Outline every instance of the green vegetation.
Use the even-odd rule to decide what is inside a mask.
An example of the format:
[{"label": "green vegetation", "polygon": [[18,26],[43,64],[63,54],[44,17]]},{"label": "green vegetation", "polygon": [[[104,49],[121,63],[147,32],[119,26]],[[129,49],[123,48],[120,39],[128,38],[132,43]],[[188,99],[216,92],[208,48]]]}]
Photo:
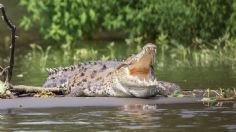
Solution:
[{"label": "green vegetation", "polygon": [[11,92],[9,90],[9,84],[6,82],[2,82],[0,79],[0,99],[3,98],[11,98]]},{"label": "green vegetation", "polygon": [[209,48],[207,48],[202,41],[197,39],[195,42],[195,45],[202,45],[199,47],[195,47],[189,48],[191,47],[186,47],[180,44],[174,44],[171,48],[168,44],[168,41],[165,36],[161,35],[155,42],[159,45],[160,49],[159,62],[161,64],[165,62],[166,60],[170,60],[176,66],[204,66],[202,67],[209,66],[213,66],[225,64],[231,66],[234,70],[236,63],[236,38],[230,37],[229,34],[225,34],[224,36],[220,38],[215,40],[210,44],[208,44],[212,46]]},{"label": "green vegetation", "polygon": [[[117,43],[113,42],[103,44],[102,48],[91,47],[91,44],[83,44],[86,46],[79,45],[80,49],[78,46],[62,45],[58,50],[55,46],[52,51],[50,46],[45,50],[40,46],[35,44],[31,44],[32,51],[26,57],[25,65],[29,65],[29,69],[32,64],[36,64],[39,60],[41,65],[37,65],[33,68],[38,67],[43,71],[48,67],[55,67],[55,65],[61,66],[65,66],[71,64],[75,64],[79,62],[97,60],[113,60],[118,58],[121,59],[127,58],[132,53],[136,53],[141,50],[142,46],[142,36],[134,39],[126,39],[124,44]],[[167,45],[168,41],[165,37],[161,35],[156,41],[158,45],[157,63],[158,67],[156,68],[169,67],[193,67],[191,66],[200,67],[207,67],[221,65],[227,65],[234,69],[236,65],[236,39],[230,38],[227,33],[225,36],[221,38],[214,41],[214,47],[210,48],[187,48],[181,45],[174,45],[171,47]],[[51,62],[50,64],[47,64],[47,60]],[[119,50],[120,47],[125,49]],[[48,55],[50,52],[50,56]]]},{"label": "green vegetation", "polygon": [[52,92],[46,90],[41,92],[40,92],[33,95],[35,97],[46,98],[50,97],[54,97],[56,94]]},{"label": "green vegetation", "polygon": [[176,92],[168,96],[172,97],[176,97],[180,98],[185,97],[197,97],[201,98],[201,101],[206,104],[210,106],[211,105],[215,103],[223,102],[224,101],[236,101],[236,89],[234,88],[225,88],[211,89],[209,88],[205,90],[195,89],[191,91],[186,91]]},{"label": "green vegetation", "polygon": [[[151,0],[147,1],[137,0],[90,0],[82,1],[72,0],[68,1],[64,0],[44,0],[40,1],[30,0],[21,0],[20,5],[25,6],[29,14],[23,17],[21,24],[26,30],[34,27],[38,28],[43,38],[52,43],[56,43],[63,54],[53,52],[57,58],[53,58],[56,64],[66,65],[68,62],[75,63],[79,61],[92,60],[105,60],[125,57],[116,52],[117,47],[115,42],[108,44],[106,52],[100,51],[98,49],[84,46],[85,43],[77,41],[92,37],[101,32],[106,31],[120,32],[126,35],[127,39],[125,41],[126,46],[125,53],[133,53],[141,48],[143,43],[148,41],[155,42],[158,46],[159,51],[158,58],[158,63],[159,67],[164,67],[167,61],[172,63],[168,65],[181,66],[212,66],[220,64],[226,64],[235,69],[236,57],[236,37],[236,23],[235,19],[236,13],[236,1],[230,0],[226,1],[220,0],[203,1],[195,0]],[[42,57],[41,61],[42,69],[46,64],[48,58],[47,53],[45,54],[36,46],[35,48],[39,49]],[[98,52],[102,52],[103,55],[97,55]]]},{"label": "green vegetation", "polygon": [[205,92],[204,91],[203,97],[201,101],[203,101],[203,103],[208,103],[206,104],[210,106],[216,102],[219,104],[217,105],[221,105],[220,103],[224,102],[225,101],[236,101],[236,92],[235,88],[224,88],[226,89],[219,88],[216,90],[212,90],[208,88]]},{"label": "green vegetation", "polygon": [[3,95],[6,90],[5,82],[4,84],[1,80],[0,82],[0,95],[1,97],[2,93]]},{"label": "green vegetation", "polygon": [[192,46],[202,46],[200,45],[195,45],[195,40],[201,40],[205,46],[212,46],[212,41],[221,37],[226,33],[228,33],[233,36],[236,34],[236,24],[235,20],[236,12],[236,1],[230,0],[225,1],[221,0],[200,1],[198,0],[150,0],[146,1],[140,0],[74,0],[66,1],[68,0],[43,0],[39,1],[31,0],[21,0],[20,4],[27,8],[29,15],[24,16],[21,24],[26,30],[33,26],[38,27],[42,35],[45,39],[55,41],[59,44],[66,43],[72,43],[84,38],[90,37],[99,32],[104,31],[113,31],[125,33],[129,37],[135,37],[142,36],[145,40],[150,39],[154,40],[163,33],[171,43]]}]

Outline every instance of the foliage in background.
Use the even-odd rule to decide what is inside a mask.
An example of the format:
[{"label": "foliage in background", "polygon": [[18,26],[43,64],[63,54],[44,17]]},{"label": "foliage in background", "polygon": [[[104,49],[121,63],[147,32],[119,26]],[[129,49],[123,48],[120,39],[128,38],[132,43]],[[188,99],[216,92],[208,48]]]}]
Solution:
[{"label": "foliage in background", "polygon": [[168,41],[166,37],[167,36],[161,35],[158,39],[157,37],[156,42],[158,45],[159,49],[158,62],[160,66],[164,66],[166,63],[166,61],[171,61],[169,62],[173,63],[168,65],[173,65],[176,67],[181,66],[185,67],[189,67],[193,66],[197,67],[201,66],[202,67],[214,66],[223,65],[228,65],[233,69],[235,69],[236,63],[236,38],[232,37],[231,38],[229,34],[222,35],[224,36],[217,39],[214,39],[210,45],[213,47],[207,48],[206,49],[206,44],[200,40],[195,40],[195,45],[202,45],[199,47],[192,48],[186,47],[180,44],[176,44],[171,47],[167,45]]},{"label": "foliage in background", "polygon": [[83,38],[92,36],[98,32],[105,31],[113,31],[125,33],[129,37],[134,37],[141,36],[145,39],[156,39],[159,35],[164,35],[169,42],[168,44],[174,43],[195,46],[195,40],[200,39],[208,46],[212,40],[216,39],[222,36],[226,33],[228,33],[232,36],[236,35],[236,1],[230,0],[152,0],[144,1],[146,0],[42,0],[38,1],[32,0],[21,0],[19,5],[23,5],[30,14],[24,16],[21,25],[26,29],[32,28],[30,26],[35,26],[39,28],[42,35],[45,39],[60,42],[57,44],[63,44],[61,43],[69,44]]},{"label": "foliage in background", "polygon": [[[194,0],[149,0],[147,1],[139,0],[72,0],[68,1],[64,0],[43,0],[39,1],[31,0],[21,0],[20,4],[27,8],[29,14],[23,17],[21,24],[26,30],[33,26],[39,28],[42,36],[47,40],[60,44],[61,50],[54,50],[48,59],[47,53],[43,53],[39,48],[38,56],[43,57],[41,69],[45,69],[45,67],[63,66],[84,61],[99,60],[109,60],[117,58],[125,58],[132,53],[140,51],[144,42],[150,39],[156,43],[158,47],[158,68],[169,66],[179,67],[180,66],[214,66],[220,64],[226,64],[235,69],[236,63],[236,38],[234,37],[236,34],[236,1],[230,0],[212,0],[208,1]],[[86,47],[84,42],[74,44],[78,40],[93,36],[95,34],[104,31],[113,31],[125,33],[129,38],[125,40],[125,49],[117,44],[113,42],[109,44],[105,44],[103,48],[96,48],[95,45]],[[55,63],[47,66],[47,61]]]}]

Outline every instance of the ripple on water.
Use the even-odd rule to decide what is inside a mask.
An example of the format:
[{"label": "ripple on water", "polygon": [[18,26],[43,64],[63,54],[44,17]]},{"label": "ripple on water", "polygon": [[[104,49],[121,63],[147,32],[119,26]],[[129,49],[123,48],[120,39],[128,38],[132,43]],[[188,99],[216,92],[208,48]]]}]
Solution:
[{"label": "ripple on water", "polygon": [[217,111],[211,110],[191,110],[183,109],[179,111],[181,112],[177,115],[179,115],[183,118],[192,118],[196,116],[207,116],[211,113],[215,113]]},{"label": "ripple on water", "polygon": [[176,125],[176,127],[182,128],[186,128],[197,127],[197,125]]},{"label": "ripple on water", "polygon": [[18,115],[32,116],[41,116],[52,115],[49,113],[18,113]]},{"label": "ripple on water", "polygon": [[197,132],[203,129],[206,131],[217,131],[215,130],[224,131],[236,131],[236,125],[233,120],[236,118],[234,109],[231,107],[220,108],[216,108],[206,107],[202,105],[177,105],[145,106],[143,107],[139,105],[122,107],[96,107],[70,108],[30,110],[14,110],[9,113],[4,113],[4,119],[0,120],[0,123],[3,128],[0,127],[0,131],[6,129],[10,131],[12,130],[17,131],[23,130],[28,131],[38,130],[41,131],[46,131],[51,130],[58,131],[62,130],[75,131],[75,132],[79,130],[84,131],[100,131],[104,130],[111,131],[130,131],[143,131],[147,130],[154,131],[158,130],[163,131],[184,131],[188,130],[190,131]]},{"label": "ripple on water", "polygon": [[159,128],[162,126],[160,125],[152,125],[148,126],[144,125],[123,125],[125,126],[121,126],[121,128],[130,129],[146,129],[155,128]]},{"label": "ripple on water", "polygon": [[16,124],[21,125],[88,125],[92,123],[79,121],[73,122],[68,122],[60,121],[62,122],[56,121],[44,121],[36,122],[38,121],[35,121],[31,122],[20,122]]},{"label": "ripple on water", "polygon": [[225,128],[231,132],[236,132],[236,124],[234,125],[223,125],[221,126]]}]

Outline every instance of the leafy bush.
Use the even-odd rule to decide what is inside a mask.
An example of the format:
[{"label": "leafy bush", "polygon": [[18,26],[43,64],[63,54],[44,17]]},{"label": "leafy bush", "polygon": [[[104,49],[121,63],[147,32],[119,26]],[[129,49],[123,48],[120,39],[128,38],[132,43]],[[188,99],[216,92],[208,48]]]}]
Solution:
[{"label": "leafy bush", "polygon": [[125,33],[128,37],[134,37],[141,36],[145,39],[154,39],[162,34],[166,35],[169,40],[174,40],[180,43],[187,44],[185,45],[193,44],[193,40],[199,38],[208,43],[209,42],[222,36],[228,31],[231,35],[236,35],[236,1],[230,0],[210,0],[206,1],[200,0],[147,0],[149,1],[141,0],[49,0],[42,0],[38,1],[32,0],[21,0],[20,4],[26,7],[29,15],[23,17],[21,25],[26,29],[28,29],[32,26],[39,26],[41,32],[44,38],[58,42],[71,43],[79,39],[83,39],[85,37],[90,37],[100,31],[113,31]]}]

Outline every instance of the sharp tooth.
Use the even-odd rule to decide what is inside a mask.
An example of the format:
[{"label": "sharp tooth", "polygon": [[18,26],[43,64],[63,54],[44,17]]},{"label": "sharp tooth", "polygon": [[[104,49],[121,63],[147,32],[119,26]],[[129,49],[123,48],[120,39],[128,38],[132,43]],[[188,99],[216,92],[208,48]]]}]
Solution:
[{"label": "sharp tooth", "polygon": [[156,84],[153,80],[153,85],[157,85]]},{"label": "sharp tooth", "polygon": [[144,79],[144,81],[145,85],[149,86],[150,85],[149,81],[148,81]]},{"label": "sharp tooth", "polygon": [[151,86],[152,82],[151,79],[150,81],[149,79],[148,82]]},{"label": "sharp tooth", "polygon": [[150,84],[153,85],[154,85],[154,81],[150,80]]},{"label": "sharp tooth", "polygon": [[138,79],[138,83],[141,84],[142,84],[142,81]]},{"label": "sharp tooth", "polygon": [[144,79],[144,83],[147,83],[146,79]]},{"label": "sharp tooth", "polygon": [[135,79],[137,83],[141,84],[142,82],[140,79],[136,77]]},{"label": "sharp tooth", "polygon": [[157,85],[157,81],[155,80],[154,79],[154,84]]}]

